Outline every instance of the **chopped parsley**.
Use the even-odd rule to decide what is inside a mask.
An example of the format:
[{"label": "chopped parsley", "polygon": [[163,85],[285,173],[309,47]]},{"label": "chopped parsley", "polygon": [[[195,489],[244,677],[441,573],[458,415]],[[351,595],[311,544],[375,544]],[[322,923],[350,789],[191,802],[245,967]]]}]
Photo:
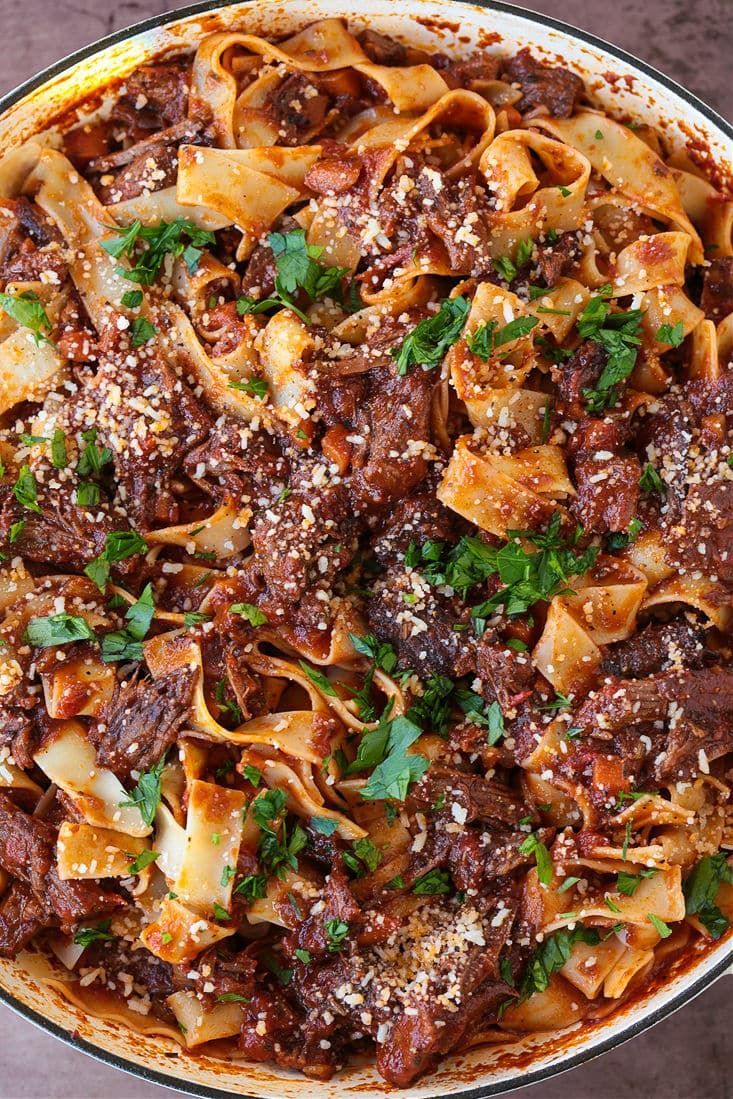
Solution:
[{"label": "chopped parsley", "polygon": [[142,346],[149,341],[156,335],[158,331],[150,321],[143,317],[137,317],[133,322],[130,329],[130,338],[132,347],[135,348]]},{"label": "chopped parsley", "polygon": [[254,627],[266,624],[268,620],[265,614],[257,607],[250,603],[245,602],[232,604],[229,609],[231,613],[236,614],[244,618],[248,623]]},{"label": "chopped parsley", "polygon": [[102,658],[105,664],[124,660],[129,661],[138,661],[143,659],[142,641],[150,628],[155,609],[152,586],[149,582],[143,590],[138,600],[129,607],[125,616],[127,623],[126,629],[111,632],[102,638]]},{"label": "chopped parsley", "polygon": [[99,448],[96,444],[97,432],[96,427],[82,432],[82,438],[86,445],[82,451],[77,466],[78,477],[84,478],[99,475],[105,465],[112,461],[112,450],[107,447]]},{"label": "chopped parsley", "polygon": [[52,330],[52,324],[38,295],[32,291],[28,290],[16,295],[0,293],[0,308],[13,320],[20,326],[28,328],[32,332],[37,347],[45,342],[50,343],[49,335]]},{"label": "chopped parsley", "polygon": [[534,856],[539,880],[544,885],[550,885],[553,875],[553,866],[551,856],[545,844],[541,842],[535,834],[531,832],[519,846],[518,850],[522,855]]},{"label": "chopped parsley", "polygon": [[337,828],[337,820],[327,817],[312,817],[310,823],[314,831],[327,837],[333,835]]},{"label": "chopped parsley", "polygon": [[396,361],[398,375],[406,375],[411,367],[419,365],[426,370],[433,369],[439,366],[447,352],[460,337],[467,319],[471,304],[465,297],[459,296],[454,298],[445,299],[441,304],[438,312],[421,320],[405,338],[400,346],[391,350],[391,355]]},{"label": "chopped parsley", "polygon": [[643,315],[643,310],[633,310],[625,312],[611,312],[610,298],[612,291],[610,284],[605,284],[596,296],[592,297],[580,315],[577,324],[579,335],[584,339],[590,339],[602,346],[608,358],[595,387],[582,391],[589,412],[597,414],[615,405],[618,399],[618,385],[629,377],[635,367],[641,338],[639,328]]},{"label": "chopped parsley", "polygon": [[654,466],[651,462],[647,462],[644,466],[639,482],[639,486],[642,492],[649,493],[657,492],[662,495],[666,493],[667,487]]},{"label": "chopped parsley", "polygon": [[99,923],[97,926],[80,928],[74,933],[73,942],[78,945],[86,947],[95,942],[112,940],[117,937],[110,932],[111,921],[109,919]]},{"label": "chopped parsley", "polygon": [[148,548],[147,543],[137,532],[130,530],[109,533],[106,537],[105,548],[100,555],[84,567],[84,573],[96,584],[100,591],[104,591],[109,578],[111,564],[124,560],[134,555],[147,552]]},{"label": "chopped parsley", "polygon": [[675,348],[682,344],[684,337],[684,329],[683,322],[679,321],[673,325],[668,324],[662,324],[657,331],[655,335],[655,341],[660,343],[667,344]]},{"label": "chopped parsley", "polygon": [[361,793],[362,797],[368,800],[378,800],[391,799],[404,801],[411,783],[419,780],[428,768],[430,761],[418,754],[408,754],[407,749],[422,735],[422,729],[406,716],[400,716],[391,720],[381,719],[376,729],[365,732],[360,742],[356,760],[347,767],[348,773],[375,767]]},{"label": "chopped parsley", "polygon": [[301,670],[316,687],[329,697],[338,697],[337,693],[332,685],[325,675],[302,660],[298,662]]},{"label": "chopped parsley", "polygon": [[564,928],[556,932],[545,940],[529,961],[521,987],[521,994],[523,999],[537,992],[545,992],[549,986],[550,976],[564,965],[569,959],[574,945],[579,941],[591,945],[596,945],[601,941],[598,932],[591,928],[587,928],[581,925],[572,930]]},{"label": "chopped parsley", "polygon": [[154,822],[157,809],[161,799],[161,777],[166,760],[161,759],[152,769],[141,774],[135,787],[128,798],[120,803],[121,808],[131,807],[139,809],[140,813],[145,824],[152,826]]},{"label": "chopped parsley", "polygon": [[417,878],[412,887],[412,892],[416,895],[436,895],[451,893],[452,884],[450,874],[445,870],[435,868],[418,878]]},{"label": "chopped parsley", "polygon": [[393,646],[386,642],[381,642],[372,632],[360,637],[350,633],[349,637],[356,651],[372,660],[376,666],[390,676],[396,669],[398,662],[398,656]]},{"label": "chopped parsley", "polygon": [[340,951],[344,945],[350,929],[349,924],[340,919],[336,918],[325,922],[324,927],[327,943],[327,948],[330,953],[335,953]]},{"label": "chopped parsley", "polygon": [[[284,878],[288,867],[294,870],[298,869],[297,856],[307,844],[308,838],[304,829],[298,823],[289,836],[285,818],[286,793],[276,788],[262,793],[253,803],[252,810],[254,820],[261,829],[258,849],[260,860],[265,868],[279,878]],[[279,834],[276,828],[279,824]]]},{"label": "chopped parsley", "polygon": [[659,917],[649,912],[648,919],[657,931],[662,939],[668,938],[672,933],[672,929]]},{"label": "chopped parsley", "polygon": [[467,688],[459,688],[456,692],[456,699],[467,720],[474,724],[487,729],[487,740],[489,746],[493,746],[499,742],[505,733],[504,717],[499,703],[495,700],[487,704],[481,695]]},{"label": "chopped parsley", "polygon": [[733,870],[722,851],[713,855],[704,857],[696,865],[684,885],[684,891],[687,915],[696,915],[713,939],[719,939],[728,928],[729,921],[716,904],[716,896],[721,883],[733,884]]},{"label": "chopped parsley", "polygon": [[264,379],[252,377],[244,380],[229,381],[228,387],[236,390],[245,392],[252,396],[262,400],[266,399],[269,392],[269,385]]},{"label": "chopped parsley", "polygon": [[128,867],[127,872],[130,875],[137,874],[154,862],[159,858],[160,853],[153,850],[146,849],[141,852]]},{"label": "chopped parsley", "polygon": [[[523,614],[539,601],[549,601],[555,596],[569,591],[568,582],[571,576],[584,574],[594,564],[599,551],[598,547],[590,547],[577,555],[573,548],[582,534],[582,528],[577,528],[570,545],[565,542],[560,532],[561,514],[555,511],[545,532],[529,531],[509,531],[509,541],[498,547],[488,545],[477,537],[467,536],[451,547],[441,542],[426,542],[420,550],[420,568],[427,580],[434,585],[447,584],[463,594],[472,586],[497,573],[504,586],[485,602],[472,608],[471,612],[477,632],[482,633],[484,620],[502,606],[508,616]],[[520,543],[521,538],[537,546],[537,553],[527,552]]]},{"label": "chopped parsley", "polygon": [[494,354],[497,348],[528,335],[539,322],[537,317],[531,316],[519,316],[501,328],[497,329],[497,322],[492,320],[481,324],[473,332],[468,334],[466,341],[470,351],[484,361],[488,361]]},{"label": "chopped parsley", "polygon": [[15,483],[12,490],[16,500],[22,506],[27,509],[37,513],[41,510],[37,501],[37,487],[35,478],[33,473],[28,465],[23,465],[20,469]]},{"label": "chopped parsley", "polygon": [[255,875],[247,875],[238,883],[234,890],[235,894],[245,897],[248,901],[252,901],[256,899],[262,899],[266,896],[267,882],[266,876],[261,874]]},{"label": "chopped parsley", "polygon": [[77,486],[76,493],[76,505],[84,508],[95,507],[100,503],[100,488],[95,482],[82,482]]},{"label": "chopped parsley", "polygon": [[152,286],[160,273],[167,255],[182,256],[190,273],[194,272],[198,266],[204,246],[214,244],[216,239],[213,232],[201,229],[188,219],[178,218],[170,222],[163,221],[153,226],[144,226],[138,219],[126,227],[108,226],[116,236],[100,242],[103,249],[114,258],[125,256],[135,262],[131,268],[118,267],[116,272],[128,280],[143,286]]},{"label": "chopped parsley", "polygon": [[61,613],[47,617],[34,617],[29,620],[25,634],[25,640],[30,644],[38,648],[45,648],[82,640],[95,640],[95,633],[83,617],[65,613]]}]

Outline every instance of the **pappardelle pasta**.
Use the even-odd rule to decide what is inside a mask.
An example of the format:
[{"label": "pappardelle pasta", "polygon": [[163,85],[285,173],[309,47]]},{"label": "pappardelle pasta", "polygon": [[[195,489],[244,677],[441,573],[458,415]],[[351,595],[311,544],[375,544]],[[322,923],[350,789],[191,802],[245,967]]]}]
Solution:
[{"label": "pappardelle pasta", "polygon": [[208,35],[194,54],[140,67],[93,109],[9,152],[0,164],[0,957],[38,949],[59,962],[59,989],[89,1009],[176,1039],[184,1048],[288,1066],[324,1079],[366,1052],[389,1083],[406,1087],[459,1047],[601,1018],[683,954],[726,934],[733,911],[729,793],[733,723],[731,636],[733,576],[733,203],[655,130],[599,111],[577,74],[523,50],[448,58],[327,18],[276,44],[238,30]]}]

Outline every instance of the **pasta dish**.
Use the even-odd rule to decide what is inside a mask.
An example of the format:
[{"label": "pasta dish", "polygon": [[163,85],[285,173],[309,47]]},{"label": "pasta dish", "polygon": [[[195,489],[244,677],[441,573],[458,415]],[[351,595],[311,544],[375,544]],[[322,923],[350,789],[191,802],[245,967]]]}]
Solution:
[{"label": "pasta dish", "polygon": [[0,177],[0,957],[36,950],[54,961],[53,987],[87,1011],[213,1056],[277,1064],[323,1080],[366,1055],[390,1084],[406,1087],[458,1048],[600,1019],[728,931],[733,908],[729,790],[733,764],[733,449],[733,205],[688,155],[668,149],[662,132],[598,110],[578,75],[525,49],[450,58],[327,18],[276,44],[238,30],[208,34],[194,53],[143,65],[101,97],[5,155]]}]

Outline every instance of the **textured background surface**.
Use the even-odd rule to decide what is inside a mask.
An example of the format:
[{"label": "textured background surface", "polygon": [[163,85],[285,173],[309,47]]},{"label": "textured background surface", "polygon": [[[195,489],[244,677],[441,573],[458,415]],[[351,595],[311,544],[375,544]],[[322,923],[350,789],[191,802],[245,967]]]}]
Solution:
[{"label": "textured background surface", "polygon": [[[730,982],[722,981],[666,1022],[620,1049],[553,1082],[513,1093],[519,1099],[661,1099],[733,1099],[733,1088],[729,1068],[733,1046],[730,1035]],[[730,58],[733,47],[733,0],[559,0],[525,0],[525,5],[589,30],[641,57],[678,80],[727,117],[733,116],[733,82],[730,78]],[[182,4],[157,0],[0,0],[2,34],[0,84],[2,93],[65,54],[116,29]],[[65,1047],[0,1007],[0,1099],[161,1099],[178,1093],[138,1082]]]}]

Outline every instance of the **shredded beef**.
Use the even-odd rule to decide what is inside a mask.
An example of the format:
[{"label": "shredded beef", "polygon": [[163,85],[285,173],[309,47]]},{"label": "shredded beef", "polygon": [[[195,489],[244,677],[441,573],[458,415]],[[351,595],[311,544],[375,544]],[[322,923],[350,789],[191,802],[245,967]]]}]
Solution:
[{"label": "shredded beef", "polygon": [[584,340],[579,346],[570,359],[557,369],[557,410],[560,414],[576,420],[582,419],[585,411],[585,403],[584,390],[593,388],[604,370],[608,356],[600,344],[592,340]]},{"label": "shredded beef", "polygon": [[320,131],[326,118],[330,104],[330,97],[320,92],[316,75],[302,73],[293,73],[281,83],[268,103],[268,109],[278,126],[278,144],[289,146],[302,144],[309,137]]},{"label": "shredded beef", "polygon": [[709,484],[693,485],[685,500],[682,514],[678,522],[673,522],[670,527],[671,538],[667,550],[667,559],[690,570],[699,569],[707,576],[715,575],[727,586],[733,586],[733,481],[719,481]]},{"label": "shredded beef", "polygon": [[19,881],[14,881],[0,900],[0,958],[13,958],[40,931],[54,923],[46,907],[29,886]]},{"label": "shredded beef", "polygon": [[411,799],[424,808],[431,808],[437,801],[444,806],[450,818],[454,804],[466,811],[466,822],[477,820],[493,820],[508,824],[517,824],[527,813],[526,805],[517,794],[497,780],[488,780],[479,775],[459,771],[454,768],[434,763],[422,778],[413,788],[410,794]]},{"label": "shredded beef", "polygon": [[97,758],[100,765],[108,767],[120,777],[127,777],[131,770],[147,771],[162,758],[173,743],[189,711],[197,673],[185,667],[171,671],[157,679],[133,681],[123,687],[107,709],[101,735],[97,744]]},{"label": "shredded beef", "polygon": [[306,1075],[319,1079],[329,1079],[337,1067],[338,1047],[330,1041],[333,1026],[316,1015],[307,1031],[303,1025],[302,1019],[282,993],[278,989],[258,990],[243,1007],[244,1018],[240,1035],[240,1047],[248,1059],[256,1062],[271,1061],[284,1066],[298,1068]]},{"label": "shredded beef", "polygon": [[566,232],[559,235],[556,241],[540,245],[537,250],[537,264],[539,275],[549,289],[553,287],[561,277],[565,276],[572,267],[580,253],[580,248],[575,234]]},{"label": "shredded beef", "polygon": [[539,107],[545,107],[551,116],[567,119],[573,113],[584,90],[582,80],[569,70],[559,66],[547,66],[534,59],[528,48],[523,48],[506,64],[506,73],[510,80],[519,84],[522,91],[522,98],[516,108],[524,114]]},{"label": "shredded beef", "polygon": [[219,501],[229,500],[237,506],[250,503],[262,506],[272,499],[276,485],[284,485],[288,479],[289,465],[272,440],[264,431],[254,432],[250,427],[222,417],[214,426],[207,439],[186,456],[183,463],[184,472],[202,489]]},{"label": "shredded beef", "polygon": [[243,722],[267,710],[264,690],[260,678],[248,670],[246,663],[248,653],[251,648],[251,641],[244,639],[232,638],[227,647],[225,662],[227,678],[241,712]]},{"label": "shredded beef", "polygon": [[[666,750],[656,764],[656,776],[659,780],[683,778],[698,768],[700,750],[710,763],[733,748],[733,670],[718,665],[714,667],[664,672],[653,677],[641,679],[614,679],[606,683],[584,702],[573,718],[574,724],[598,737],[611,737],[629,725],[669,720],[669,729]],[[677,708],[670,718],[670,704]]]},{"label": "shredded beef", "polygon": [[355,552],[357,524],[350,506],[348,492],[343,484],[336,483],[321,488],[315,511],[311,509],[311,494],[294,493],[275,508],[269,508],[255,516],[252,529],[252,541],[258,565],[271,596],[285,604],[296,605],[316,586],[329,586],[338,572],[350,562]]},{"label": "shredded beef", "polygon": [[[387,365],[376,367],[368,373],[368,389],[355,426],[355,434],[366,441],[355,446],[352,462],[354,472],[351,485],[356,506],[361,510],[378,510],[405,496],[427,475],[428,465],[424,453],[425,446],[431,442],[431,406],[433,391],[439,380],[437,371],[412,370],[404,376],[397,375],[391,356]],[[379,346],[385,350],[391,346],[389,334],[383,335],[389,325],[385,324]]]},{"label": "shredded beef", "polygon": [[574,473],[577,494],[572,503],[571,510],[588,534],[627,531],[630,521],[637,516],[639,493],[639,480],[642,470],[638,459],[634,456],[605,456],[582,458],[576,463]]},{"label": "shredded beef", "polygon": [[[165,525],[173,523],[178,519],[178,508],[171,489],[171,481],[186,454],[208,437],[212,425],[209,415],[189,387],[157,353],[139,350],[131,365],[127,344],[116,328],[109,326],[103,333],[100,369],[88,385],[87,392],[99,405],[99,439],[112,450],[116,478],[129,515],[138,529],[146,532],[157,523]],[[151,420],[132,412],[132,407],[143,398],[147,403],[159,429],[151,431]]]},{"label": "shredded beef", "polygon": [[388,1082],[397,1087],[407,1087],[437,1063],[441,1056],[457,1048],[461,1041],[480,1021],[485,1022],[504,1000],[512,996],[512,989],[503,982],[484,978],[490,969],[478,948],[470,951],[473,956],[472,963],[466,967],[459,982],[461,1009],[452,1011],[437,999],[423,1000],[414,1015],[401,1014],[397,1017],[385,1041],[377,1047],[377,1068]]},{"label": "shredded beef", "polygon": [[[457,273],[478,276],[491,269],[489,244],[491,231],[489,202],[481,193],[473,176],[465,176],[455,181],[432,170],[428,172],[421,171],[416,178],[416,196],[422,207],[427,227],[441,242],[447,253],[451,269]],[[457,238],[456,224],[471,226],[471,242]]]},{"label": "shredded beef", "polygon": [[233,950],[224,943],[200,953],[193,966],[189,962],[172,973],[172,980],[178,987],[192,989],[207,1006],[212,1007],[218,1002],[220,997],[241,997],[247,1001],[254,993],[254,976],[257,965],[256,959],[245,949],[240,951]]},{"label": "shredded beef", "polygon": [[733,256],[725,256],[713,259],[709,267],[705,268],[701,301],[701,307],[708,318],[718,323],[733,311]]},{"label": "shredded beef", "polygon": [[0,705],[0,746],[9,747],[15,764],[25,770],[33,768],[33,754],[38,749],[39,731],[34,710],[38,703],[38,699],[29,697],[26,701],[31,704],[26,708],[9,704],[6,699]]},{"label": "shredded beef", "polygon": [[125,92],[114,104],[111,114],[112,119],[129,127],[134,136],[142,135],[145,131],[160,130],[179,122],[185,118],[188,98],[189,68],[186,61],[172,61],[165,63],[141,66],[125,79]]},{"label": "shredded beef", "polygon": [[380,638],[391,642],[397,650],[400,666],[414,668],[421,677],[437,674],[458,677],[469,673],[475,664],[473,639],[467,632],[454,629],[456,625],[469,625],[470,611],[457,597],[442,595],[432,588],[425,591],[418,604],[405,603],[405,595],[414,595],[408,575],[402,570],[379,578],[375,583],[374,594],[368,603],[369,625]]},{"label": "shredded beef", "polygon": [[704,632],[697,623],[692,623],[686,618],[677,618],[665,623],[651,622],[631,638],[606,647],[600,670],[603,674],[634,679],[643,678],[665,670],[679,663],[686,667],[700,667],[705,651]]},{"label": "shredded beef", "polygon": [[[107,535],[121,527],[119,521],[115,523],[102,506],[95,507],[93,511],[77,506],[68,490],[58,489],[40,502],[38,512],[27,511],[17,502],[10,488],[0,488],[0,540],[4,541],[9,538],[11,527],[22,519],[24,525],[13,543],[13,552],[21,554],[26,561],[47,562],[51,556],[57,564],[79,572],[103,551]],[[129,573],[134,564],[129,561],[115,563],[114,571],[121,575]]]},{"label": "shredded beef", "polygon": [[477,648],[477,674],[482,683],[481,692],[486,701],[498,701],[503,711],[513,709],[531,694],[536,674],[529,654],[518,652],[492,640],[487,634],[479,641]]},{"label": "shredded beef", "polygon": [[325,195],[339,194],[349,190],[357,184],[361,171],[361,166],[356,158],[347,154],[345,149],[343,156],[330,155],[320,158],[305,174],[303,184],[318,194]]},{"label": "shredded beef", "polygon": [[372,62],[381,65],[405,65],[407,55],[406,47],[394,39],[373,30],[368,29],[361,32],[358,36],[359,44]]},{"label": "shredded beef", "polygon": [[29,885],[48,917],[55,917],[66,931],[80,920],[106,914],[127,903],[122,896],[103,887],[99,882],[91,880],[60,880],[56,866],[56,829],[49,824],[24,812],[15,805],[7,795],[0,793],[0,866],[10,874]]}]

